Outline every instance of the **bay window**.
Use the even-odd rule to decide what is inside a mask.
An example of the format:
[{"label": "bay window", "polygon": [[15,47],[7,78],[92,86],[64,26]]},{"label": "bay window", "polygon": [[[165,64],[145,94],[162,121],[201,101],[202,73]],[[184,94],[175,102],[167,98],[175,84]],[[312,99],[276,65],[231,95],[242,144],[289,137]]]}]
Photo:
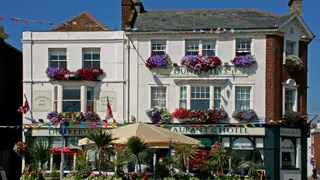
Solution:
[{"label": "bay window", "polygon": [[215,56],[216,54],[216,41],[214,40],[186,40],[185,43],[185,55],[196,55],[211,56]]},{"label": "bay window", "polygon": [[283,83],[283,113],[284,113],[289,110],[292,111],[297,111],[298,87],[293,79],[289,79],[286,83]]},{"label": "bay window", "polygon": [[213,108],[220,108],[221,106],[221,89],[219,86],[209,85],[205,86],[195,85],[187,85],[185,86],[180,86],[178,91],[179,93],[179,107],[185,108],[188,109],[194,109],[192,110],[198,109],[207,110]]},{"label": "bay window", "polygon": [[88,111],[95,111],[95,97],[94,84],[88,83],[90,84],[73,83],[70,84],[68,83],[64,84],[60,84],[54,85],[53,90],[53,111],[64,112],[82,112],[84,113]]},{"label": "bay window", "polygon": [[237,87],[236,85],[235,90],[235,109],[238,110],[242,110],[251,109],[251,87]]},{"label": "bay window", "polygon": [[166,108],[167,106],[167,87],[163,86],[152,86],[151,89],[151,108]]}]

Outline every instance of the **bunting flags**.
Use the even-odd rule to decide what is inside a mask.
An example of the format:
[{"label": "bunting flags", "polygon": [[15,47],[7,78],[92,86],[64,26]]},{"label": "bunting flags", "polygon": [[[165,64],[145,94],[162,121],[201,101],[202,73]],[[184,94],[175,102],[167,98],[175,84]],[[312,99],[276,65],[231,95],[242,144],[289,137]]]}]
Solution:
[{"label": "bunting flags", "polygon": [[105,120],[113,119],[113,115],[111,107],[108,96],[107,99],[106,115]]}]

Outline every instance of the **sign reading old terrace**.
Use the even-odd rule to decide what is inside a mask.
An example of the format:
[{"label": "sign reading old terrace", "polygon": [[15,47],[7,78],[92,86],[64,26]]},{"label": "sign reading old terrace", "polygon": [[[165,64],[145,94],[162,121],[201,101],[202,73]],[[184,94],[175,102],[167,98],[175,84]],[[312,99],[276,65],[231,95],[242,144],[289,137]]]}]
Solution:
[{"label": "sign reading old terrace", "polygon": [[198,127],[194,126],[170,126],[172,127],[167,127],[170,131],[184,134],[189,135],[235,135],[244,136],[251,135],[260,136],[264,136],[265,134],[265,129],[263,128],[254,128],[234,127],[230,127],[210,126],[202,126]]},{"label": "sign reading old terrace", "polygon": [[224,77],[237,76],[248,76],[249,72],[249,68],[241,68],[237,67],[237,68],[229,66],[227,67],[223,66],[208,70],[209,71],[198,71],[192,70],[182,66],[179,67],[177,66],[173,67],[163,68],[156,68],[151,71],[157,76],[162,77],[174,78],[185,77],[209,77],[220,76]]}]

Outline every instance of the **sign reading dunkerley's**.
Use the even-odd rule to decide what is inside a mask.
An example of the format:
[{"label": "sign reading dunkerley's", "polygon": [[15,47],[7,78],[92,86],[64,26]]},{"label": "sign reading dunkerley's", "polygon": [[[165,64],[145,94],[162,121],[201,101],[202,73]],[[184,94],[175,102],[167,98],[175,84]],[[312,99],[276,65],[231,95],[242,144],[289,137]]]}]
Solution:
[{"label": "sign reading dunkerley's", "polygon": [[170,131],[175,132],[176,132],[188,135],[237,135],[241,136],[241,135],[245,136],[249,135],[260,136],[264,136],[265,134],[265,128],[253,128],[235,127],[231,127],[211,126],[202,126],[198,127],[192,126],[184,126],[180,125],[182,126],[174,126],[168,127]]},{"label": "sign reading dunkerley's", "polygon": [[281,128],[280,131],[280,136],[295,137],[301,137],[301,130],[299,129],[285,128]]},{"label": "sign reading dunkerley's", "polygon": [[237,68],[229,66],[227,67],[223,66],[208,70],[209,71],[196,71],[185,68],[187,67],[178,66],[180,67],[176,66],[175,67],[161,68],[156,68],[152,70],[154,74],[160,77],[178,78],[181,77],[198,77],[200,76],[204,77],[219,76],[225,77],[236,76],[248,76],[248,72],[250,68]]},{"label": "sign reading dunkerley's", "polygon": [[[49,136],[47,137],[54,136],[61,136],[61,134],[59,132],[59,128],[52,128],[50,129],[36,129],[32,130],[32,136]],[[94,130],[95,129],[91,129],[79,128],[80,129],[67,128],[65,136],[84,136],[90,131]]]}]

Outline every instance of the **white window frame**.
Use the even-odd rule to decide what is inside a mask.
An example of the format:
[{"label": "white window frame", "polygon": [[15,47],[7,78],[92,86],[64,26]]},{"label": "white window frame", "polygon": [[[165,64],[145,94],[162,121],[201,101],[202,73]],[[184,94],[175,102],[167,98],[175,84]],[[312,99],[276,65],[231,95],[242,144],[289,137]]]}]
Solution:
[{"label": "white window frame", "polygon": [[238,88],[250,88],[250,98],[249,109],[253,109],[252,104],[252,86],[238,86],[240,85],[234,87],[234,107],[236,110],[240,110],[242,109],[237,109],[237,93],[236,95],[237,91],[236,91],[237,89]]},{"label": "white window frame", "polygon": [[[151,49],[150,54],[151,56],[153,55],[157,55],[152,53],[154,52],[163,52],[163,54],[167,54],[167,40],[159,39],[152,39],[151,42]],[[156,45],[160,45],[159,49],[160,47],[160,49],[153,50],[153,46]]]},{"label": "white window frame", "polygon": [[199,45],[198,51],[191,51],[194,52],[198,52],[198,55],[203,55],[203,49],[204,51],[203,42],[206,41],[212,41],[214,45],[212,49],[206,49],[209,50],[213,50],[215,54],[216,57],[217,55],[217,44],[218,44],[216,39],[200,39],[202,40],[196,39],[185,39],[184,44],[185,44],[184,47],[184,55],[187,55],[188,50],[187,48],[188,42],[198,42],[198,47]]},{"label": "white window frame", "polygon": [[283,116],[285,113],[285,99],[286,101],[285,92],[286,89],[290,89],[295,91],[295,102],[293,107],[293,111],[297,111],[298,107],[298,89],[299,85],[297,85],[295,81],[293,79],[289,79],[284,83],[283,84],[283,95],[282,106]]},{"label": "white window frame", "polygon": [[283,168],[300,168],[299,161],[300,163],[301,154],[300,149],[301,151],[300,142],[300,138],[292,139],[294,138],[287,137],[289,138],[283,137],[281,137],[280,140],[281,144],[283,144],[283,141],[286,140],[287,140],[293,143],[294,149],[293,148],[294,154],[294,160],[295,166],[293,167],[283,167],[282,158],[282,154],[283,152],[287,152],[291,153],[290,151],[286,150],[283,149],[281,145],[280,150],[280,167]]},{"label": "white window frame", "polygon": [[[90,62],[91,64],[91,66],[90,67],[86,67],[86,68],[90,68],[94,67],[93,64],[95,62],[99,62],[99,67],[96,68],[100,68],[101,66],[101,52],[100,48],[82,48],[82,53],[83,67],[85,66],[85,62]],[[85,59],[84,55],[87,54],[89,54],[90,52],[91,58],[92,59]],[[99,59],[93,59],[93,54],[95,54],[98,53],[99,55]]]},{"label": "white window frame", "polygon": [[[68,64],[67,60],[68,62],[67,52],[67,48],[49,48],[48,51],[48,58],[49,62],[48,62],[50,67],[52,66],[51,63],[52,62],[58,62],[58,67],[56,68],[61,68],[60,66],[60,62],[64,62],[66,63],[66,67],[65,68],[69,67],[68,66]],[[51,55],[53,54],[57,54],[58,58],[57,60],[51,60]],[[67,56],[66,57],[66,59],[64,60],[60,60],[60,54],[63,55]]]},{"label": "white window frame", "polygon": [[[285,49],[285,54],[286,56],[291,55],[297,55],[296,46],[297,46],[297,42],[292,41],[288,40],[284,41],[286,42]],[[289,44],[292,45],[293,45],[292,50],[293,52],[290,54],[289,55],[287,49]]]},{"label": "white window frame", "polygon": [[185,109],[190,109],[191,107],[191,87],[194,86],[209,86],[210,91],[210,100],[209,107],[210,109],[219,107],[214,107],[214,95],[215,95],[214,91],[215,87],[219,87],[220,89],[220,106],[219,108],[221,108],[223,107],[222,100],[223,96],[223,92],[224,90],[222,85],[215,84],[213,85],[208,84],[210,85],[198,84],[190,84],[186,85],[181,85],[177,86],[177,87],[176,91],[178,96],[177,97],[177,103],[180,108],[180,94],[181,96],[180,88],[182,87],[186,87],[187,89],[187,108]]},{"label": "white window frame", "polygon": [[152,88],[166,88],[166,96],[165,101],[166,99],[166,103],[165,107],[162,108],[168,109],[168,100],[169,90],[169,86],[167,85],[149,85],[149,90],[148,92],[149,96],[148,94],[149,100],[148,107],[151,108],[152,108],[152,99],[153,101],[152,96]]},{"label": "white window frame", "polygon": [[[63,109],[63,104],[66,102],[78,102],[80,103],[80,107],[79,111],[81,111],[81,99],[82,101],[81,94],[81,86],[63,86],[62,89],[63,89],[62,91],[66,88],[77,88],[78,91],[78,89],[80,90],[79,93],[79,99],[64,99],[63,96],[63,92],[62,95],[62,111]],[[65,111],[68,112],[70,111]],[[74,112],[73,110],[72,112]]]},{"label": "white window frame", "polygon": [[[235,55],[237,56],[238,53],[249,53],[251,56],[253,53],[253,38],[236,38],[235,41]],[[246,48],[244,48],[238,49],[237,45],[239,40],[241,42],[250,41],[250,49]],[[245,46],[247,46],[246,44]]]},{"label": "white window frame", "polygon": [[97,109],[96,96],[97,91],[96,93],[95,87],[96,83],[94,82],[87,82],[83,83],[73,82],[54,82],[57,84],[54,84],[52,89],[53,93],[52,94],[52,98],[54,98],[55,90],[57,90],[58,91],[57,96],[57,102],[56,100],[57,105],[57,109],[54,109],[54,106],[52,106],[52,111],[63,112],[63,87],[80,87],[80,99],[81,103],[80,107],[80,111],[84,113],[87,112],[87,87],[93,87],[94,89],[93,111],[96,112]]},{"label": "white window frame", "polygon": [[235,83],[234,85],[233,83],[232,93],[233,99],[232,97],[233,105],[234,110],[236,110],[236,87],[251,87],[250,96],[250,109],[255,109],[254,102],[254,92],[255,94],[254,86],[255,88],[254,83]]}]

